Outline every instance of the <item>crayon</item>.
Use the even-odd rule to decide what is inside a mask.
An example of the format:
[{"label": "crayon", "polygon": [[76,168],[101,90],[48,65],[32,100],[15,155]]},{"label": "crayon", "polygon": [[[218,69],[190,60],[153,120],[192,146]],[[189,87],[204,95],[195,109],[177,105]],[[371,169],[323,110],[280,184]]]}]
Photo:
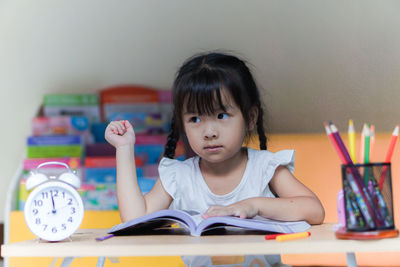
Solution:
[{"label": "crayon", "polygon": [[285,241],[293,240],[303,238],[305,238],[311,235],[311,233],[309,232],[303,232],[299,233],[295,233],[291,234],[280,235],[276,237],[276,241],[280,242]]},{"label": "crayon", "polygon": [[276,239],[276,237],[281,235],[285,235],[287,233],[281,233],[277,234],[269,234],[265,235],[265,240],[272,240]]},{"label": "crayon", "polygon": [[95,238],[96,241],[103,241],[110,238],[114,237],[114,235],[112,234],[110,234],[108,235]]}]

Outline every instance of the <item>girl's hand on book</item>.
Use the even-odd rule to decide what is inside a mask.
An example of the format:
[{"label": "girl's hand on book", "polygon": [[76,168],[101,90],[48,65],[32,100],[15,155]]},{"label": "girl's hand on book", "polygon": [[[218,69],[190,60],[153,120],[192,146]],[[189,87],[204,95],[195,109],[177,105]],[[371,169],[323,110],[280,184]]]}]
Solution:
[{"label": "girl's hand on book", "polygon": [[122,121],[113,121],[109,123],[105,131],[105,139],[112,145],[116,148],[128,145],[133,145],[135,142],[135,134],[132,125],[126,120]]},{"label": "girl's hand on book", "polygon": [[242,218],[252,218],[258,214],[258,211],[251,202],[249,198],[246,200],[240,201],[231,205],[227,206],[210,206],[208,210],[202,215],[202,218],[205,219],[210,217],[225,216],[234,216]]}]

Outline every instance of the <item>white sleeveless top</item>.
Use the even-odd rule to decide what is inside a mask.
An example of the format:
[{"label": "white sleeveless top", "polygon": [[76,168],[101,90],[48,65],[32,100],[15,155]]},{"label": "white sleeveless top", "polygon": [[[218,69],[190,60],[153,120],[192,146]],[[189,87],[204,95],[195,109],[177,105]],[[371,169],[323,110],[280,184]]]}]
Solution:
[{"label": "white sleeveless top", "polygon": [[159,165],[159,171],[160,179],[164,188],[173,199],[170,209],[193,210],[202,213],[206,211],[210,205],[229,205],[247,198],[254,197],[275,197],[271,191],[268,185],[274,174],[277,167],[281,165],[286,166],[293,174],[294,168],[294,150],[284,150],[274,153],[267,151],[259,151],[248,148],[248,159],[245,171],[241,181],[237,187],[232,191],[224,195],[217,195],[211,192],[204,179],[201,173],[199,165],[199,156],[190,158],[184,161],[166,158],[162,159]]},{"label": "white sleeveless top", "polygon": [[[184,161],[180,161],[173,159],[163,158],[159,165],[159,171],[160,179],[164,188],[173,199],[169,209],[190,210],[196,211],[202,214],[212,205],[229,205],[247,198],[256,197],[275,197],[271,191],[268,185],[274,174],[277,167],[281,165],[286,166],[293,174],[294,170],[295,155],[294,150],[284,150],[274,153],[267,151],[259,151],[248,148],[248,159],[245,171],[241,181],[237,187],[232,191],[224,195],[217,195],[211,192],[202,175],[199,166],[199,156],[190,158]],[[254,266],[282,266],[279,255],[245,255],[236,259],[240,259],[236,264],[230,263],[226,265],[219,261],[218,266],[249,266],[258,263]],[[181,258],[187,266],[214,266],[214,257],[204,256],[185,256]]]}]

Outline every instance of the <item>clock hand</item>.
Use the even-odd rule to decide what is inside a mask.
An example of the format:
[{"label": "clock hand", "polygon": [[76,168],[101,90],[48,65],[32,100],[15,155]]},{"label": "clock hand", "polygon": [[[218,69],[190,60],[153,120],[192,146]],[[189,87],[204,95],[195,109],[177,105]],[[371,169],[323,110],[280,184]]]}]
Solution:
[{"label": "clock hand", "polygon": [[53,209],[52,208],[52,213],[55,214],[56,212],[54,200],[53,193],[52,189],[50,192],[51,192],[51,197]]},{"label": "clock hand", "polygon": [[63,206],[57,210],[61,210],[70,206],[71,205],[66,205],[64,206]]}]

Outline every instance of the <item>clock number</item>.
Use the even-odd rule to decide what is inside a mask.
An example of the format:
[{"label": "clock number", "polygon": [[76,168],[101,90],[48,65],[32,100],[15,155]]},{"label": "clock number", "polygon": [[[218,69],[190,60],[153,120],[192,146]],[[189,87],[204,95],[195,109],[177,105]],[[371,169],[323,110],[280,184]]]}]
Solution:
[{"label": "clock number", "polygon": [[69,198],[68,201],[68,205],[72,205],[72,198]]},{"label": "clock number", "polygon": [[66,225],[64,224],[62,224],[61,228],[62,230],[66,230]]},{"label": "clock number", "polygon": [[74,207],[71,207],[71,214],[75,214],[76,212],[76,211]]},{"label": "clock number", "polygon": [[57,228],[55,227],[53,227],[51,231],[53,232],[51,233],[57,233]]},{"label": "clock number", "polygon": [[67,221],[72,223],[73,221],[72,217],[70,217],[67,219],[69,220]]},{"label": "clock number", "polygon": [[57,197],[59,192],[58,190],[57,190],[52,191],[54,192],[54,195],[52,196]]},{"label": "clock number", "polygon": [[46,230],[48,225],[44,224],[43,227],[44,227],[43,230],[44,232]]},{"label": "clock number", "polygon": [[35,221],[36,224],[41,224],[41,222],[40,218],[36,218]]},{"label": "clock number", "polygon": [[65,198],[65,192],[63,190],[62,195],[62,197]]},{"label": "clock number", "polygon": [[48,192],[42,192],[42,199],[47,199],[48,197]]},{"label": "clock number", "polygon": [[38,214],[38,210],[37,209],[33,209],[32,211],[34,215],[37,215]]},{"label": "clock number", "polygon": [[34,200],[34,205],[37,206],[42,206],[43,205],[43,201],[41,200]]}]

